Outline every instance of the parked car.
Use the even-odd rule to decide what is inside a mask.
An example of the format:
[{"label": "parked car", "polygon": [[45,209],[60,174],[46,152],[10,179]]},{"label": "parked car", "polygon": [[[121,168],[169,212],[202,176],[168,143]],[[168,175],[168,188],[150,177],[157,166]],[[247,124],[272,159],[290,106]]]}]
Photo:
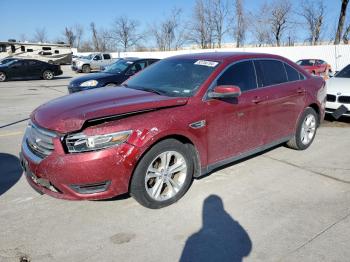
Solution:
[{"label": "parked car", "polygon": [[94,53],[85,57],[79,58],[77,58],[72,61],[72,65],[71,67],[73,71],[80,72],[89,73],[92,71],[99,71],[102,65],[103,66],[107,66],[115,62],[117,60],[112,58],[111,54],[107,53]]},{"label": "parked car", "polygon": [[106,86],[115,86],[119,85],[133,75],[150,65],[159,60],[160,59],[149,59],[131,58],[126,59],[121,59],[117,62],[107,67],[103,72],[90,74],[79,77],[72,80],[69,84],[68,89],[69,93],[73,93],[85,90]]},{"label": "parked car", "polygon": [[299,150],[307,149],[314,140],[317,128],[323,118],[326,96],[325,81],[321,78],[312,76],[294,63],[280,56],[264,54],[216,52],[176,56],[159,61],[128,80],[119,88],[98,89],[62,97],[42,105],[33,112],[23,140],[20,158],[30,185],[37,190],[55,197],[65,199],[104,199],[128,192],[141,204],[150,208],[160,208],[171,204],[180,199],[190,187],[192,179],[209,173],[216,168],[280,144],[286,143],[289,147]]},{"label": "parked car", "polygon": [[326,113],[332,114],[337,120],[341,116],[350,116],[350,65],[348,65],[340,71],[333,77],[327,80],[327,96],[326,109]]},{"label": "parked car", "polygon": [[7,80],[14,79],[26,79],[41,78],[46,80],[50,80],[59,75],[63,73],[59,65],[50,64],[42,61],[31,59],[22,59],[20,60],[14,60],[9,62],[5,64],[0,64],[0,82],[3,82]]},{"label": "parked car", "polygon": [[332,72],[331,65],[324,61],[319,59],[303,59],[296,62],[296,63],[305,69],[305,70],[314,75],[328,75]]}]

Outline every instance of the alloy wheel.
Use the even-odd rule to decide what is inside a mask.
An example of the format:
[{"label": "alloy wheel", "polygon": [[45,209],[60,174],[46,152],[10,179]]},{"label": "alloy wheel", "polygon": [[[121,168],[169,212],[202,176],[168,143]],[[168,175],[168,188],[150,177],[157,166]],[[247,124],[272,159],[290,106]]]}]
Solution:
[{"label": "alloy wheel", "polygon": [[158,155],[151,163],[148,168],[146,172],[145,181],[145,185],[146,191],[151,198],[157,201],[164,201],[173,197],[181,190],[185,183],[186,178],[187,174],[187,164],[185,159],[183,155],[178,152],[174,151],[167,151]]},{"label": "alloy wheel", "polygon": [[308,145],[312,140],[316,132],[316,119],[314,115],[312,114],[308,114],[305,118],[302,125],[301,132],[301,141],[304,145]]}]

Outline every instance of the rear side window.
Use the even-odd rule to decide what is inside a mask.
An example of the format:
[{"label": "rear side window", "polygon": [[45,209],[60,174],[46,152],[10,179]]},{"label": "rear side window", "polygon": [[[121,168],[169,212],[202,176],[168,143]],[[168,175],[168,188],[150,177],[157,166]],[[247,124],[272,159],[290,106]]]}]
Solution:
[{"label": "rear side window", "polygon": [[238,86],[241,90],[242,92],[254,89],[257,87],[256,78],[254,67],[252,61],[243,61],[245,62],[240,62],[229,67],[220,77],[217,81],[217,85],[233,85]]},{"label": "rear side window", "polygon": [[298,81],[299,79],[299,72],[292,67],[287,64],[284,64],[288,79],[288,81]]},{"label": "rear side window", "polygon": [[254,62],[257,71],[259,82],[259,87],[280,84],[286,82],[287,82],[287,76],[282,62],[281,61],[273,60],[259,60]]},{"label": "rear side window", "polygon": [[108,54],[103,54],[103,58],[106,59],[111,59],[110,55]]}]

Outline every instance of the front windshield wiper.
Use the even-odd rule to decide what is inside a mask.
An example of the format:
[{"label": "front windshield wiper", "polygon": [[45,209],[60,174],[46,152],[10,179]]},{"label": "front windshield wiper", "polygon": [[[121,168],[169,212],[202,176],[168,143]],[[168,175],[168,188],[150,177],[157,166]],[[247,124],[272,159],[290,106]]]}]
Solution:
[{"label": "front windshield wiper", "polygon": [[124,83],[121,85],[124,87],[133,89],[138,90],[154,93],[160,95],[166,95],[167,97],[166,93],[156,89],[151,88],[141,87],[129,86],[128,84]]},{"label": "front windshield wiper", "polygon": [[160,95],[164,95],[164,92],[162,92],[158,90],[151,88],[146,88],[142,87],[144,88],[137,89],[140,90],[153,93]]}]

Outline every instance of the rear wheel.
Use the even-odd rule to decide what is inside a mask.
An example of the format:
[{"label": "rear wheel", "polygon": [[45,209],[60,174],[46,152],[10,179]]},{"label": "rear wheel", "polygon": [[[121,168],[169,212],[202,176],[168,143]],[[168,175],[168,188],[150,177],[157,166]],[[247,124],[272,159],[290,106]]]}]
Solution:
[{"label": "rear wheel", "polygon": [[83,65],[82,70],[83,73],[90,73],[91,71],[91,69],[89,65]]},{"label": "rear wheel", "polygon": [[0,82],[2,82],[6,81],[7,77],[5,73],[4,72],[0,72]]},{"label": "rear wheel", "polygon": [[48,80],[52,80],[54,77],[54,73],[50,70],[45,70],[43,73],[43,79]]},{"label": "rear wheel", "polygon": [[317,129],[319,121],[319,118],[317,114],[313,108],[308,107],[304,112],[301,117],[299,121],[296,133],[292,139],[287,142],[287,146],[294,149],[299,150],[303,150],[309,147],[313,141],[316,134]]},{"label": "rear wheel", "polygon": [[149,150],[140,161],[136,168],[131,181],[130,190],[130,194],[142,205],[146,207],[155,209],[167,206],[179,200],[187,191],[192,181],[194,164],[190,152],[186,146],[186,145],[174,139],[168,139],[158,143]]}]

